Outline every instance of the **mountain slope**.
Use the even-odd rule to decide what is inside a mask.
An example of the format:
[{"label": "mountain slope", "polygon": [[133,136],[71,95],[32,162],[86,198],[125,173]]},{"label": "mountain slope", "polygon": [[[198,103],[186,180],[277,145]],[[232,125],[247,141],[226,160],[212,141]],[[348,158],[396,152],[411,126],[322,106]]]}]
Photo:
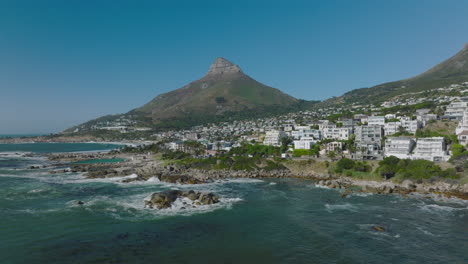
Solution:
[{"label": "mountain slope", "polygon": [[92,120],[64,131],[66,133],[87,133],[101,128],[118,127],[152,127],[156,129],[178,129],[212,122],[227,121],[268,116],[310,108],[317,101],[309,101],[299,100],[276,89],[260,83],[243,73],[240,67],[222,58],[217,58],[210,67],[208,73],[202,78],[176,90],[159,95],[144,105],[125,114],[109,115]]},{"label": "mountain slope", "polygon": [[262,106],[269,106],[273,105],[284,106],[295,104],[298,100],[290,96],[283,93],[277,89],[269,87],[260,83],[243,73],[239,67],[222,58],[217,58],[210,68],[206,76],[181,88],[158,96],[143,106],[132,111],[134,113],[139,112],[151,117],[154,121],[163,120],[169,118],[185,117],[186,115],[201,114],[219,115],[225,112],[233,112],[256,108]]},{"label": "mountain slope", "polygon": [[452,57],[421,74],[411,78],[398,81],[381,84],[370,88],[365,88],[353,90],[339,97],[331,98],[319,104],[322,106],[343,103],[376,103],[384,101],[395,96],[407,93],[420,92],[435,88],[439,88],[453,84],[457,84],[468,81],[468,44],[466,44],[462,50]]}]

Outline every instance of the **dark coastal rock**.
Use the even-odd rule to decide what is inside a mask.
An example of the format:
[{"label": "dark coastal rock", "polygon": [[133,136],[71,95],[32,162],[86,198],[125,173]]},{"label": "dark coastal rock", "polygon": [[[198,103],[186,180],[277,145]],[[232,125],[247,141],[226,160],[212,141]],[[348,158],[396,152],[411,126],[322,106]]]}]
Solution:
[{"label": "dark coastal rock", "polygon": [[168,190],[170,191],[165,191],[152,194],[150,198],[144,201],[145,203],[145,207],[153,209],[154,208],[161,209],[170,208],[177,199],[182,197],[186,197],[193,201],[194,201],[194,205],[209,205],[214,204],[219,202],[219,197],[211,193],[196,192],[192,190],[188,191],[172,190]]}]

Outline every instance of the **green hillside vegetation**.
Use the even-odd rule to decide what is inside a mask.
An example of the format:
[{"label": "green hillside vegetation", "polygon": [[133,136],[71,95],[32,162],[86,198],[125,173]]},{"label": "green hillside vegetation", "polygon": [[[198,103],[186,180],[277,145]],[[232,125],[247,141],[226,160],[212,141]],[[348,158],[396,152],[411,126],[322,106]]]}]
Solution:
[{"label": "green hillside vegetation", "polygon": [[162,120],[175,117],[182,117],[188,115],[217,115],[227,112],[235,112],[267,106],[281,106],[285,107],[297,104],[298,100],[284,93],[279,90],[260,83],[243,73],[239,67],[222,58],[218,58],[212,65],[208,74],[199,80],[193,82],[181,88],[158,96],[143,106],[132,111],[132,113],[142,113],[146,116],[151,117],[156,124]]},{"label": "green hillside vegetation", "polygon": [[378,163],[378,165],[374,170],[371,163],[363,161],[356,161],[346,158],[341,159],[330,167],[330,172],[345,176],[367,180],[375,180],[380,181],[386,179],[391,179],[396,182],[400,183],[406,179],[412,180],[418,182],[426,181],[449,180],[456,180],[460,179],[460,176],[454,168],[443,169],[437,164],[433,162],[425,160],[418,160],[400,159],[393,156],[386,158]]},{"label": "green hillside vegetation", "polygon": [[321,103],[320,106],[330,106],[336,104],[347,104],[351,103],[370,104],[379,104],[393,97],[409,93],[426,91],[431,89],[445,87],[454,84],[459,84],[468,81],[468,44],[463,49],[454,56],[423,73],[415,77],[403,80],[381,84],[373,87],[357,89],[350,91],[339,97],[332,98]]}]

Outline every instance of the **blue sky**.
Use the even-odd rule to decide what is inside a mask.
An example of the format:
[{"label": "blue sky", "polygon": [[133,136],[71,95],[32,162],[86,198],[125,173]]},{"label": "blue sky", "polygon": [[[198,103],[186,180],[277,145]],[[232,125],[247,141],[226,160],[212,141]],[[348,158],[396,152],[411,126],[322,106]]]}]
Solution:
[{"label": "blue sky", "polygon": [[166,1],[72,0],[42,1],[0,0],[0,133],[44,133],[57,132],[78,123],[107,114],[126,112],[147,102],[157,95],[180,87],[203,76],[215,57],[224,57],[239,65],[243,71],[259,81],[302,99],[320,100],[339,95],[347,91],[414,76],[457,53],[468,40],[468,1],[395,0],[317,1],[243,1]]}]

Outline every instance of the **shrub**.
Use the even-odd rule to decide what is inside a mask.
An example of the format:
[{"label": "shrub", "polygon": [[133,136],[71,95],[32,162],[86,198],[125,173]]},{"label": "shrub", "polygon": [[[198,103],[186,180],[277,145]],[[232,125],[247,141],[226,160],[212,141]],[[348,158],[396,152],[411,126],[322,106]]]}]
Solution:
[{"label": "shrub", "polygon": [[347,158],[343,158],[339,160],[336,165],[337,169],[342,169],[340,170],[349,169],[353,169],[355,165],[355,161],[352,160]]},{"label": "shrub", "polygon": [[370,167],[367,163],[359,161],[360,162],[356,162],[354,166],[354,170],[362,172],[370,172],[372,170],[371,165]]}]

